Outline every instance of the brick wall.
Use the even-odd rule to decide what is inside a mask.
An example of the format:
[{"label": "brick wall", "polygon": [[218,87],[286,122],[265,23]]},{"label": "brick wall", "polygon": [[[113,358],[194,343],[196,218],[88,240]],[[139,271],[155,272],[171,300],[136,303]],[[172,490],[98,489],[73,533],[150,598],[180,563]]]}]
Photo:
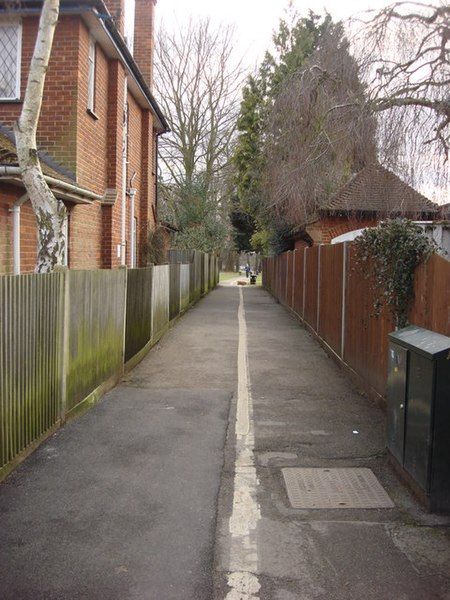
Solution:
[{"label": "brick wall", "polygon": [[118,198],[115,204],[104,208],[103,215],[103,266],[109,269],[120,265],[121,261],[117,254],[117,247],[121,242],[122,193],[122,169],[123,111],[125,71],[119,61],[115,60],[109,62],[108,99],[107,147],[108,151],[107,176],[108,187],[117,190]]},{"label": "brick wall", "polygon": [[91,205],[75,205],[70,209],[69,224],[69,267],[77,269],[92,269],[102,267],[102,235],[103,231],[102,222],[102,206],[98,201]]},{"label": "brick wall", "polygon": [[[76,16],[62,16],[57,26],[49,69],[46,80],[42,110],[38,130],[38,146],[74,173],[78,184],[101,195],[107,187],[117,191],[117,201],[112,207],[99,204],[70,206],[70,266],[78,268],[113,268],[122,264],[116,248],[121,244],[122,216],[122,176],[126,177],[127,188],[132,172],[137,173],[133,186],[138,190],[135,201],[135,215],[138,219],[137,256],[142,257],[140,247],[145,240],[148,225],[154,223],[152,206],[155,187],[153,118],[149,110],[141,107],[132,95],[128,93],[129,119],[129,134],[128,143],[129,161],[127,173],[123,174],[122,155],[123,133],[123,105],[125,74],[124,68],[118,60],[109,59],[97,43],[96,48],[95,102],[94,114],[87,112],[89,48],[90,33],[81,18]],[[12,220],[8,209],[24,191],[2,186],[3,191],[0,221],[0,272],[12,271]],[[23,211],[24,222],[22,252],[22,267],[34,270],[37,239],[34,217],[29,204]],[[22,97],[25,89],[28,67],[32,54],[37,27],[37,18],[23,18]],[[22,107],[21,102],[0,103],[0,121],[11,126],[18,117]],[[126,201],[127,264],[130,264],[130,206]]]},{"label": "brick wall", "polygon": [[96,44],[95,55],[96,62],[95,69],[94,112],[93,114],[87,110],[88,98],[88,79],[90,35],[88,29],[83,25],[80,31],[79,44],[79,68],[77,98],[77,136],[76,140],[77,154],[76,174],[78,183],[82,186],[102,195],[108,184],[108,102],[109,68],[108,60],[99,44]]},{"label": "brick wall", "polygon": [[[134,203],[134,215],[140,223],[147,220],[141,209],[141,202],[142,196],[146,194],[143,188],[142,153],[142,123],[141,110],[133,96],[129,93],[128,98],[128,144],[127,189],[129,186],[130,179],[135,172],[136,174],[132,184],[136,191]],[[127,247],[127,264],[131,264],[131,199],[127,198],[127,223],[126,227]],[[136,250],[141,242],[138,227],[136,243]],[[138,251],[135,255],[138,256]]]},{"label": "brick wall", "polygon": [[20,215],[21,240],[20,247],[20,252],[21,272],[26,273],[34,272],[37,256],[38,241],[36,219],[30,202],[28,201],[22,205]]},{"label": "brick wall", "polygon": [[78,43],[81,27],[81,20],[77,17],[65,17],[60,20],[57,26],[45,86],[41,114],[39,122],[37,138],[39,147],[44,149],[59,162],[74,172],[77,167],[77,147],[76,140],[78,123],[77,122],[77,94],[79,71]]},{"label": "brick wall", "polygon": [[353,230],[368,227],[376,226],[378,222],[376,219],[370,218],[361,218],[335,217],[327,216],[312,224],[307,226],[306,230],[316,245],[322,243],[326,244],[330,243],[333,238]]},{"label": "brick wall", "polygon": [[134,45],[134,57],[147,83],[151,90],[153,81],[153,50],[154,28],[154,8],[155,0],[135,0]]},{"label": "brick wall", "polygon": [[123,36],[124,30],[124,8],[125,0],[104,0],[107,7],[110,13],[114,20],[116,27]]},{"label": "brick wall", "polygon": [[12,216],[11,211],[10,213],[11,204],[21,196],[20,192],[16,187],[0,184],[0,274],[11,272],[13,267],[12,263],[13,241]]}]

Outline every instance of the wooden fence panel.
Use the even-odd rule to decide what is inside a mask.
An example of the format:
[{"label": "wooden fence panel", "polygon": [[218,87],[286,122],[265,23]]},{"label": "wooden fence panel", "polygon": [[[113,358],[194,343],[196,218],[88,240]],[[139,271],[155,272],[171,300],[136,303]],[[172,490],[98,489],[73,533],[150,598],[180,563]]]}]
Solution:
[{"label": "wooden fence panel", "polygon": [[294,280],[293,277],[293,264],[294,252],[290,251],[286,253],[286,284],[285,301],[286,305],[292,308],[292,292]]},{"label": "wooden fence panel", "polygon": [[439,255],[433,255],[428,261],[422,264],[417,268],[415,276],[415,290],[414,294],[415,298],[409,317],[411,323],[445,335],[450,336],[450,262]]},{"label": "wooden fence panel", "polygon": [[[315,247],[295,251],[294,266],[291,270],[291,252],[264,260],[264,285],[280,302],[289,304],[291,289],[293,294],[293,308],[341,358],[348,365],[371,387],[384,397],[386,393],[388,346],[388,334],[395,329],[394,320],[388,308],[384,307],[380,315],[374,316],[375,294],[370,280],[365,278],[355,260],[355,250],[350,243],[338,245]],[[415,280],[415,299],[410,312],[410,323],[450,336],[450,262],[438,255],[434,255],[417,269]],[[286,286],[285,276],[295,279]]]},{"label": "wooden fence panel", "polygon": [[204,275],[203,282],[202,295],[208,292],[209,290],[209,255],[203,254]]},{"label": "wooden fence panel", "polygon": [[61,378],[63,298],[63,273],[53,273],[48,275],[36,274],[24,275],[19,277],[9,276],[0,276],[0,467],[4,466],[56,424],[59,420],[61,397]]},{"label": "wooden fence panel", "polygon": [[280,253],[276,258],[277,281],[276,290],[276,295],[280,303],[284,303],[284,296],[285,276],[285,272],[284,255]]},{"label": "wooden fence panel", "polygon": [[180,311],[182,312],[186,311],[189,306],[190,298],[190,274],[193,269],[193,265],[189,264],[181,264],[180,267]]},{"label": "wooden fence panel", "polygon": [[293,309],[296,313],[298,315],[302,317],[303,315],[303,301],[304,267],[304,256],[305,248],[296,250],[295,249],[294,274],[294,296]]},{"label": "wooden fence panel", "polygon": [[318,290],[318,277],[319,253],[320,247],[318,246],[305,249],[306,255],[306,267],[305,284],[304,319],[315,331],[317,327],[317,312]]},{"label": "wooden fence panel", "polygon": [[210,255],[209,258],[209,290],[214,289],[214,288],[216,284],[215,277],[216,267],[216,263],[217,259],[214,255]]},{"label": "wooden fence panel", "polygon": [[152,297],[152,339],[157,338],[161,336],[167,328],[169,323],[169,265],[154,266],[153,274]]},{"label": "wooden fence panel", "polygon": [[342,314],[343,263],[344,253],[344,244],[324,246],[321,247],[320,285],[319,322],[318,333],[323,340],[339,355],[341,350]]},{"label": "wooden fence panel", "polygon": [[180,312],[180,280],[181,266],[180,262],[175,264],[170,264],[169,267],[169,320],[171,320],[178,316]]},{"label": "wooden fence panel", "polygon": [[69,411],[82,401],[101,384],[114,375],[119,375],[122,371],[124,344],[125,291],[127,273],[124,268],[116,271],[106,270],[84,271],[69,271],[69,321],[68,326],[69,352],[67,368],[67,411]]},{"label": "wooden fence panel", "polygon": [[195,251],[190,250],[170,249],[168,252],[169,263],[172,264],[176,263],[189,264],[193,261],[193,252]]},{"label": "wooden fence panel", "polygon": [[149,342],[151,338],[152,312],[152,279],[153,267],[148,267],[139,269],[130,269],[127,273],[127,297],[126,320],[125,345],[125,363],[131,358]]},{"label": "wooden fence panel", "polygon": [[346,316],[344,361],[353,369],[371,386],[384,397],[386,390],[388,343],[388,333],[394,330],[394,322],[389,310],[385,308],[379,316],[374,316],[374,306],[375,294],[370,280],[365,278],[355,263],[355,249],[350,246],[348,250],[348,259],[346,297]]},{"label": "wooden fence panel", "polygon": [[192,303],[198,301],[201,296],[202,292],[202,258],[203,254],[198,251],[194,251],[194,256],[192,266],[192,270],[190,276],[190,302]]}]

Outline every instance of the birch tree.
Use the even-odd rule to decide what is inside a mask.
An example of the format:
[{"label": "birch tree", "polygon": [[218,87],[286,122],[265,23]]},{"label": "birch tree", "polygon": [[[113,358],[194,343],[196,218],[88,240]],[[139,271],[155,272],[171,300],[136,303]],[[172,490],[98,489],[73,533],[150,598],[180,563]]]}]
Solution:
[{"label": "birch tree", "polygon": [[59,14],[59,0],[44,0],[40,17],[38,32],[29,71],[21,115],[15,125],[15,133],[17,153],[22,179],[29,196],[37,221],[39,245],[35,272],[51,272],[55,266],[63,263],[65,252],[64,226],[67,216],[67,212],[63,202],[57,199],[52,192],[46,182],[41,168],[37,150],[36,134],[41,108],[46,74],[48,67],[54,36]]}]

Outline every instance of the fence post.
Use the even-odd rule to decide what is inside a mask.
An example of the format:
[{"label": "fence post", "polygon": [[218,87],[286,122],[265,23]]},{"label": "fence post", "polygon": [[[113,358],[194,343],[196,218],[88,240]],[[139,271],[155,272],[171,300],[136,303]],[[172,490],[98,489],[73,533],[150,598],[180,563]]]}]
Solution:
[{"label": "fence post", "polygon": [[286,256],[285,265],[285,289],[284,296],[286,305],[289,306],[288,292],[289,272],[288,273],[289,269],[288,270],[290,259],[290,251],[289,251],[284,255]]},{"label": "fence post", "polygon": [[308,247],[305,247],[304,250],[303,261],[304,259],[303,280],[303,296],[302,317],[303,321],[305,317],[306,293],[306,289],[307,277],[306,275],[307,269],[306,270],[307,264],[307,257],[306,259]]},{"label": "fence post", "polygon": [[295,302],[295,282],[296,276],[295,278],[296,272],[296,260],[297,250],[293,251],[292,272],[291,276],[292,280],[292,287],[291,302],[291,306],[292,310],[294,310]]},{"label": "fence post", "polygon": [[318,257],[317,280],[317,304],[316,327],[316,331],[319,335],[320,315],[320,306],[321,284],[321,263],[322,243],[318,250]]},{"label": "fence post", "polygon": [[67,410],[67,377],[69,356],[70,306],[70,274],[69,269],[65,266],[56,266],[54,271],[60,273],[61,277],[60,288],[60,319],[59,324],[61,328],[60,332],[61,354],[61,378],[60,397],[59,416],[61,423],[64,423]]},{"label": "fence post", "polygon": [[348,242],[344,242],[343,255],[342,280],[342,299],[341,338],[341,358],[344,362],[345,341],[346,319],[346,293],[347,281],[346,283],[347,275],[347,247]]},{"label": "fence post", "polygon": [[123,287],[124,297],[123,310],[122,347],[122,375],[124,372],[125,363],[126,345],[126,328],[127,306],[127,294],[128,274],[128,270],[127,265],[119,265],[119,271],[124,269],[124,283]]}]

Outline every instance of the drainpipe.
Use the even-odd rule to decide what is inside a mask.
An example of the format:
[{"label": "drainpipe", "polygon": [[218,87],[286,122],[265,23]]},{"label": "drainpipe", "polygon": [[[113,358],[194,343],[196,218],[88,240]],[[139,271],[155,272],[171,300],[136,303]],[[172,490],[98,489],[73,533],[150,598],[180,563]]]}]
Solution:
[{"label": "drainpipe", "polygon": [[[156,133],[155,150],[155,207],[156,219],[158,219],[158,180],[159,158],[159,136],[167,132],[164,131]],[[157,225],[157,223],[154,224]]]},{"label": "drainpipe", "polygon": [[127,77],[124,78],[124,93],[123,116],[123,137],[122,160],[122,211],[121,234],[121,265],[126,266],[126,189],[127,153]]},{"label": "drainpipe", "polygon": [[21,271],[20,258],[20,208],[28,199],[28,193],[26,193],[18,199],[14,204],[10,211],[13,215],[13,275],[19,275]]},{"label": "drainpipe", "polygon": [[136,267],[135,255],[136,249],[136,233],[134,228],[135,212],[135,200],[136,188],[133,187],[133,182],[136,175],[135,171],[130,179],[128,193],[130,200],[130,238],[131,242],[130,249],[130,265],[132,269]]}]

